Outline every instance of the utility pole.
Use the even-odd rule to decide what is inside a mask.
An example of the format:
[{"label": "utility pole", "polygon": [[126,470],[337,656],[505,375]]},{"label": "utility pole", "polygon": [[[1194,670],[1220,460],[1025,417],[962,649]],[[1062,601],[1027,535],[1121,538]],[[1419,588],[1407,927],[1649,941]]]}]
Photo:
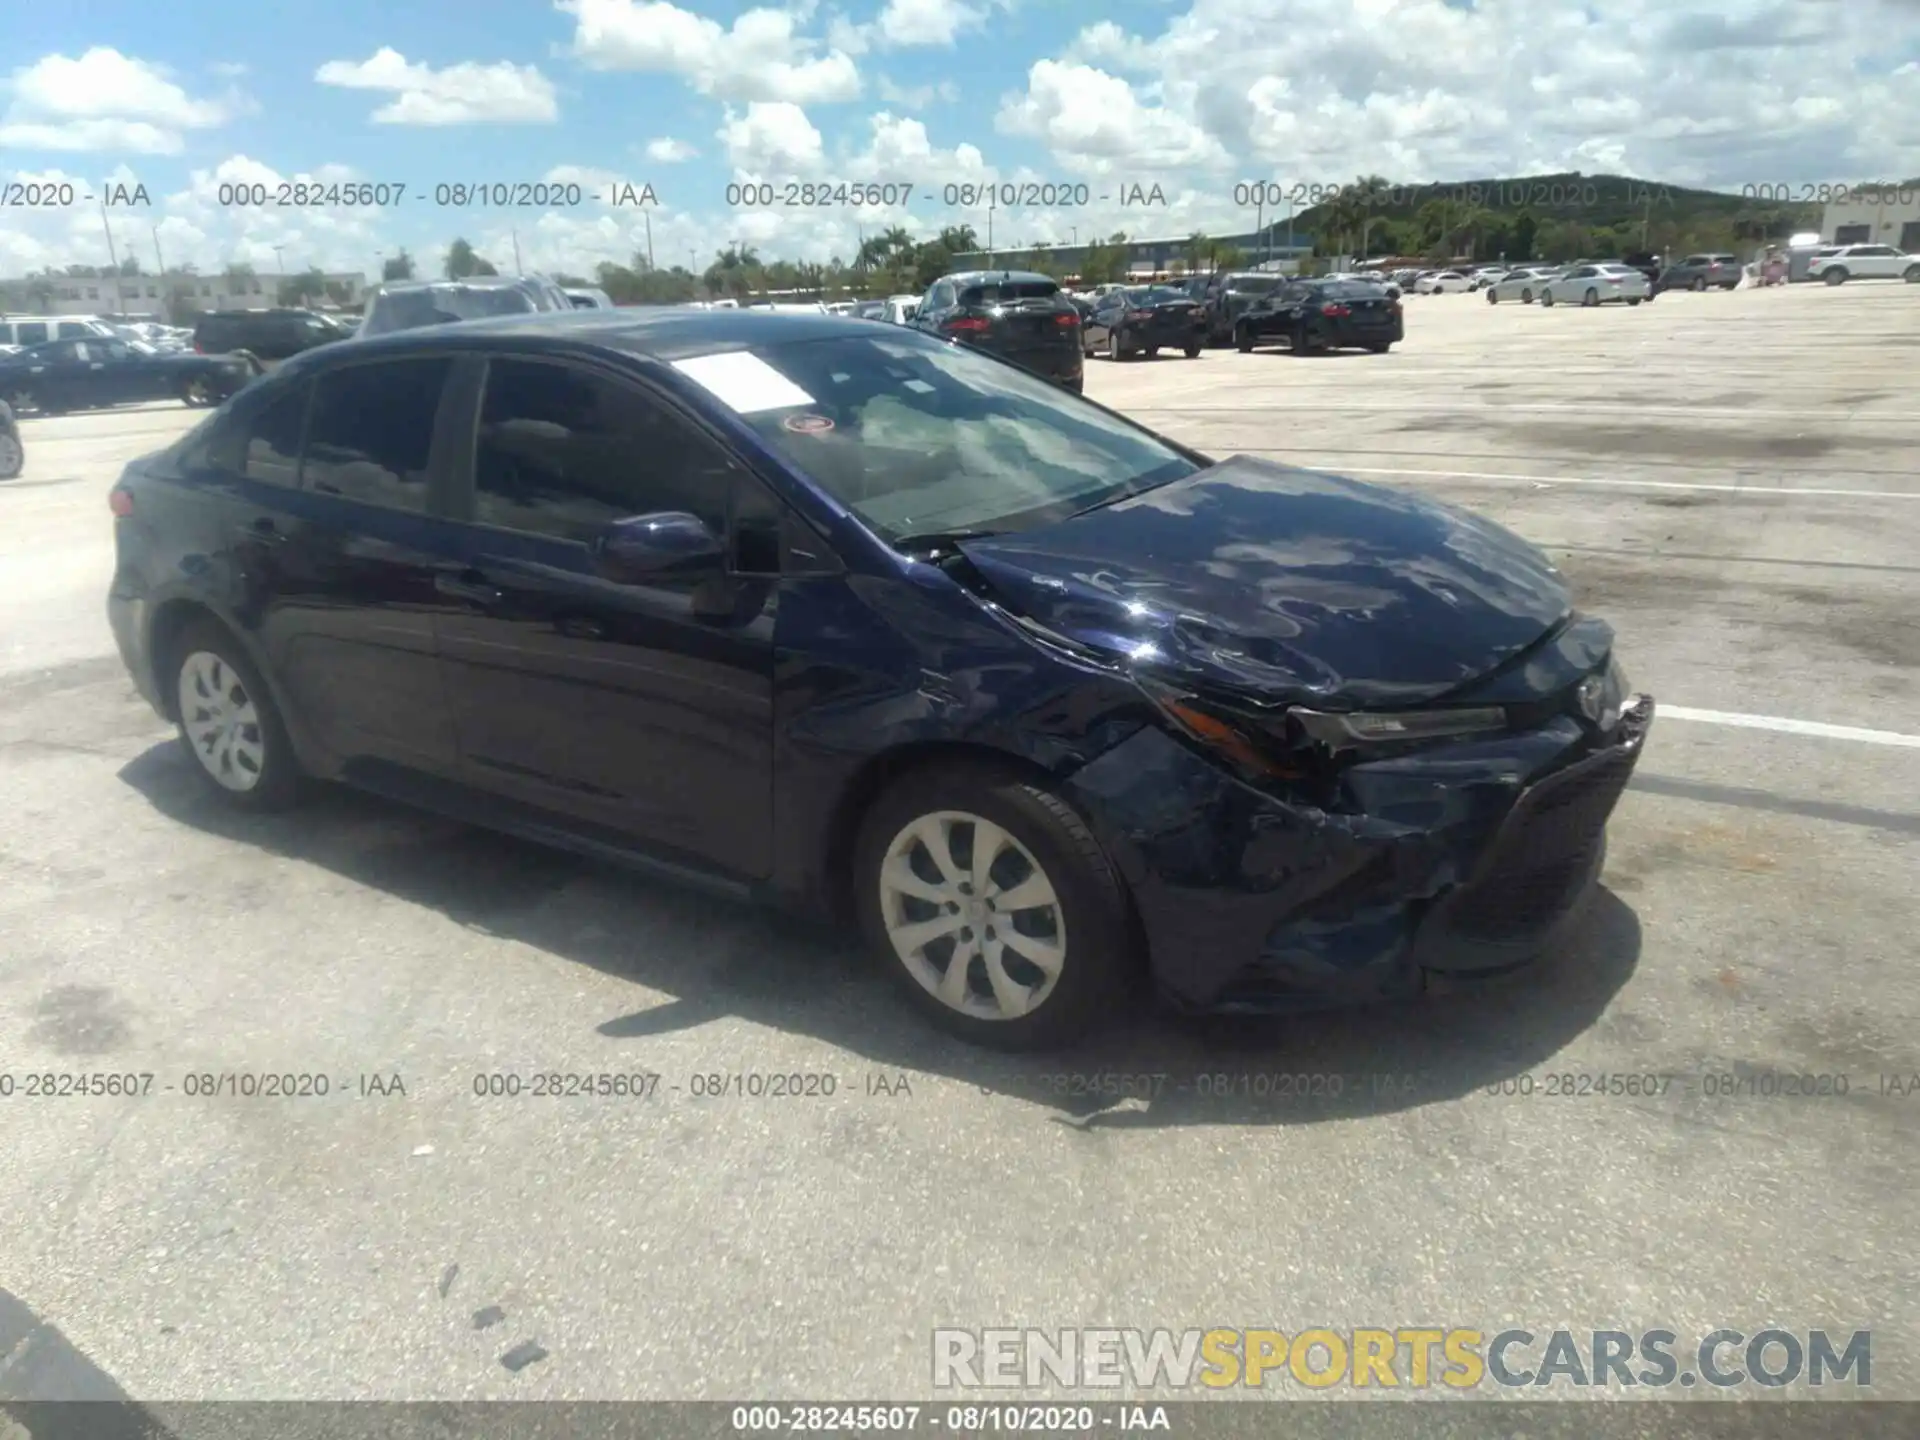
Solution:
[{"label": "utility pole", "polygon": [[160,276],[163,281],[166,272],[156,225],[150,228],[155,251],[157,268]]},{"label": "utility pole", "polygon": [[643,215],[645,225],[647,262],[649,273],[655,269],[655,260],[651,227],[650,210],[644,210]]},{"label": "utility pole", "polygon": [[284,246],[277,245],[272,247],[275,253],[278,273],[281,278],[285,278],[284,258],[283,254]]},{"label": "utility pole", "polygon": [[103,197],[101,203],[102,220],[115,282],[116,313],[125,313],[124,294],[121,283],[121,276],[105,202]]},{"label": "utility pole", "polygon": [[510,231],[512,238],[516,274],[523,274],[520,249],[517,236],[517,227],[513,227]]}]

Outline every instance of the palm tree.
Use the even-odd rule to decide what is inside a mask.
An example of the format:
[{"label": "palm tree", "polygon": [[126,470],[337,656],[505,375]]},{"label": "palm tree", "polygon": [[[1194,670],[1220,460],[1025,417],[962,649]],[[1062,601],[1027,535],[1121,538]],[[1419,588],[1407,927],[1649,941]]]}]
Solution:
[{"label": "palm tree", "polygon": [[1361,235],[1358,259],[1364,259],[1368,256],[1370,233],[1373,225],[1382,218],[1380,212],[1391,192],[1391,186],[1383,176],[1360,176],[1344,198],[1349,198],[1358,215]]}]

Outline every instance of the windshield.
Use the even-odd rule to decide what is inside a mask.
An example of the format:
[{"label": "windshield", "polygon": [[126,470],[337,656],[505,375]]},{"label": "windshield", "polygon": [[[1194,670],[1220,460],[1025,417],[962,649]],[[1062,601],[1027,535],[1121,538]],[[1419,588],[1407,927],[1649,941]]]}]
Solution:
[{"label": "windshield", "polygon": [[728,402],[774,448],[889,541],[918,533],[1029,528],[1166,483],[1201,468],[1167,444],[1034,376],[976,352],[913,334],[839,336],[679,362],[677,366]]},{"label": "windshield", "polygon": [[536,309],[531,299],[517,288],[448,285],[380,293],[373,301],[361,333],[371,335],[447,323],[525,313]]}]

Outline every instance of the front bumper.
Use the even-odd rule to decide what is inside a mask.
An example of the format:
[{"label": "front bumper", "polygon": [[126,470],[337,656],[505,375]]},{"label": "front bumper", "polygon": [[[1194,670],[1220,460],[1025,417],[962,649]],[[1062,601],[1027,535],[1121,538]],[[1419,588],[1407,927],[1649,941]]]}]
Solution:
[{"label": "front bumper", "polygon": [[1154,728],[1140,732],[1076,774],[1069,787],[1129,882],[1158,989],[1179,1009],[1282,1013],[1416,994],[1429,973],[1462,974],[1510,969],[1549,948],[1588,895],[1604,860],[1605,827],[1638,762],[1653,716],[1653,701],[1640,695],[1604,737],[1567,716],[1528,732],[1355,767],[1347,776],[1351,807],[1332,812],[1288,801],[1235,779],[1196,751]]}]

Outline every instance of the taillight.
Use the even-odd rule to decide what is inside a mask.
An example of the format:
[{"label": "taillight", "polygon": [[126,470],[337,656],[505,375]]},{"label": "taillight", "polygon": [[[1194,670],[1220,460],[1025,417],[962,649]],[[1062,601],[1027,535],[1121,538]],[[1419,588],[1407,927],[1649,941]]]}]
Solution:
[{"label": "taillight", "polygon": [[1351,312],[1350,308],[1344,305],[1329,303],[1320,306],[1320,313],[1326,316],[1338,318],[1350,316]]},{"label": "taillight", "polygon": [[117,487],[110,491],[109,502],[111,512],[117,518],[127,518],[133,514],[133,499],[130,491]]},{"label": "taillight", "polygon": [[1080,323],[1080,316],[1076,313],[1064,313],[1056,316],[1056,324],[1065,327],[1077,327]]},{"label": "taillight", "polygon": [[974,317],[961,317],[945,322],[943,329],[951,333],[975,333],[987,331],[990,327],[990,322],[984,318]]},{"label": "taillight", "polygon": [[195,354],[205,354],[206,352],[199,342],[195,341],[193,348]]}]

